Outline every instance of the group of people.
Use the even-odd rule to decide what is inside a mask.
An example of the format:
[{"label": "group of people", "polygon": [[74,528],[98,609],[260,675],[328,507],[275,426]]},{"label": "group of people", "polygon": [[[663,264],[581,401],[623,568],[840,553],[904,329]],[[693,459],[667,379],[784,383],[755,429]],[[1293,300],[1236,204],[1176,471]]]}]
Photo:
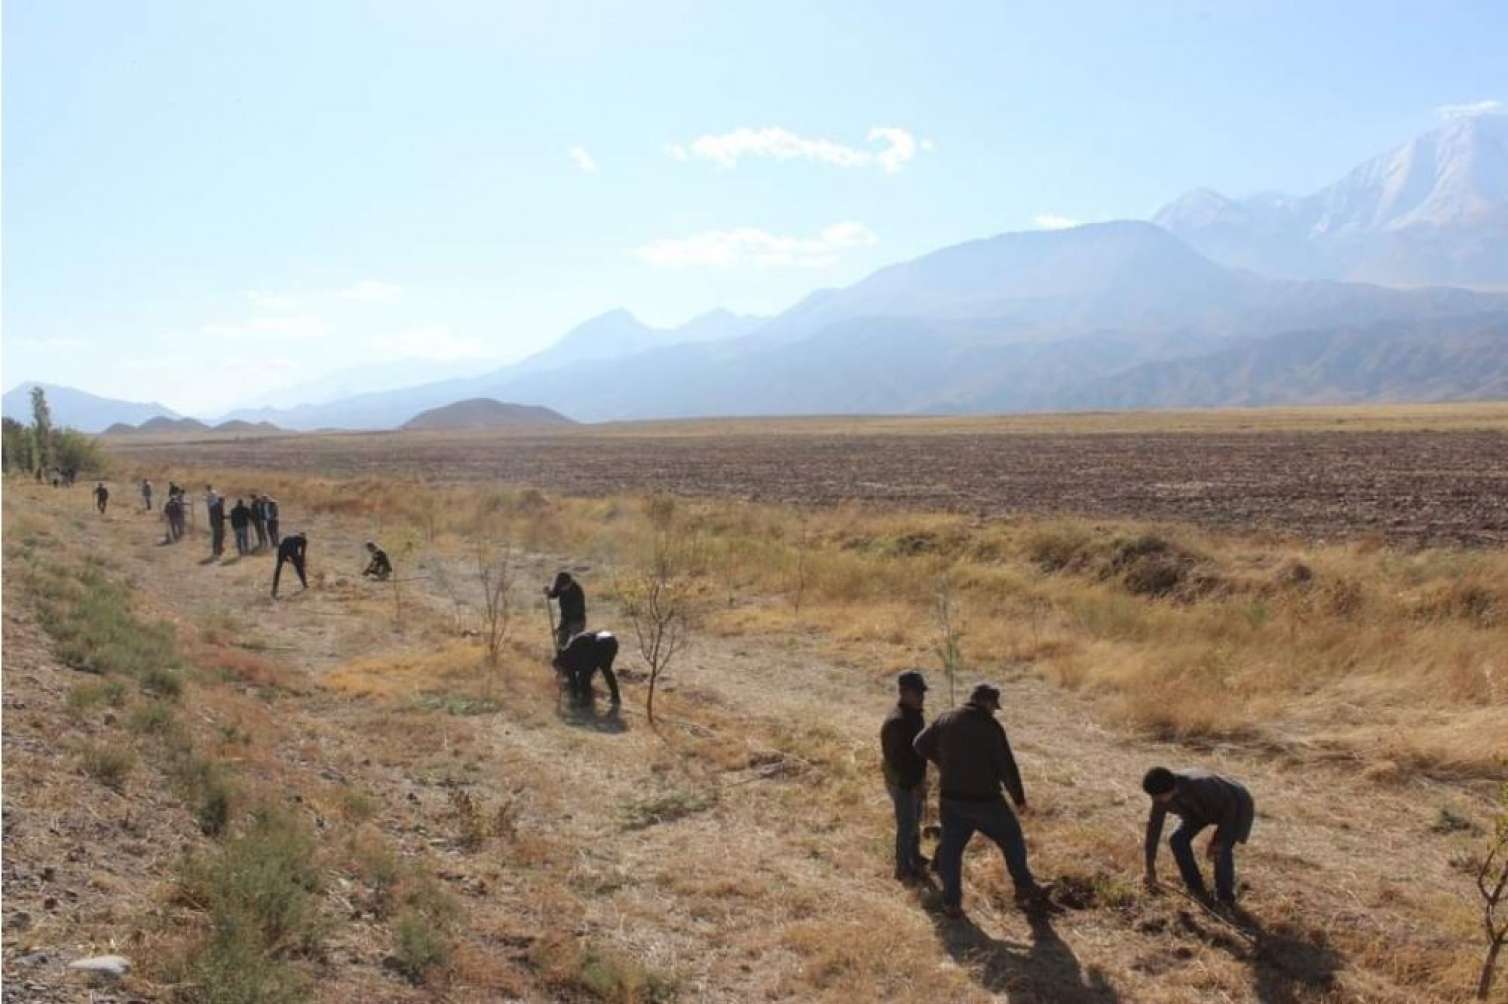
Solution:
[{"label": "group of people", "polygon": [[[218,558],[224,553],[225,525],[228,520],[233,532],[238,555],[244,555],[267,548],[280,546],[279,522],[280,514],[278,501],[262,493],[252,493],[250,506],[241,498],[237,498],[234,506],[226,511],[226,499],[214,490],[213,485],[206,485],[205,502],[210,524],[212,555]],[[250,541],[253,531],[257,539],[254,547]]]},{"label": "group of people", "polygon": [[593,677],[600,671],[608,688],[612,705],[616,707],[622,703],[613,664],[619,651],[618,639],[610,631],[587,631],[585,591],[569,572],[561,571],[543,591],[547,600],[556,600],[559,606],[559,620],[554,625],[555,655],[552,664],[562,685],[567,688],[578,703],[591,703]]},{"label": "group of people", "polygon": [[[962,916],[962,853],[975,833],[983,833],[1001,849],[1018,903],[1031,910],[1049,907],[1051,885],[1038,882],[1030,870],[1022,827],[1006,796],[1019,811],[1029,804],[1005,730],[994,714],[1000,710],[1000,690],[986,683],[976,686],[965,704],[925,723],[924,706],[927,685],[921,672],[909,671],[898,676],[898,700],[880,728],[883,771],[895,818],[895,876],[906,883],[926,882],[928,866],[941,877],[943,911],[950,917]],[[1189,894],[1208,906],[1235,907],[1235,844],[1248,842],[1254,818],[1254,801],[1245,787],[1233,780],[1200,770],[1174,771],[1158,765],[1146,771],[1140,787],[1152,801],[1144,841],[1146,886],[1157,890],[1157,851],[1167,814],[1179,816],[1181,823],[1168,842]],[[921,821],[924,812],[929,765],[940,774],[938,809],[942,834],[931,863],[921,853]],[[1211,899],[1193,850],[1194,837],[1209,827],[1215,828],[1206,853],[1214,863],[1215,903]]]}]

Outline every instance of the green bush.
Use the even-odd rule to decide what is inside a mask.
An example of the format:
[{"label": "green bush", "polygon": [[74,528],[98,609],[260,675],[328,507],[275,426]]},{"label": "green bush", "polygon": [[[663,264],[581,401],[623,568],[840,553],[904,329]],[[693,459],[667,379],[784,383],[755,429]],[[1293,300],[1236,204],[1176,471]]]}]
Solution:
[{"label": "green bush", "polygon": [[59,659],[71,668],[98,674],[118,674],[138,679],[149,693],[174,697],[181,691],[180,662],[172,625],[163,622],[149,623],[137,619],[130,610],[129,595],[125,587],[109,582],[98,568],[88,567],[73,575],[40,570],[31,581],[40,600],[39,609],[42,626],[55,638]]},{"label": "green bush", "polygon": [[125,686],[116,680],[101,680],[80,683],[70,690],[66,699],[67,706],[72,712],[85,713],[100,705],[116,708],[120,707],[125,697]]},{"label": "green bush", "polygon": [[81,751],[81,766],[85,773],[103,785],[117,792],[122,791],[125,779],[134,765],[135,759],[131,751],[119,747],[91,744],[86,744]]},{"label": "green bush", "polygon": [[412,982],[419,983],[431,969],[448,963],[450,954],[450,939],[434,920],[417,909],[408,909],[399,915],[395,925],[395,968]]}]

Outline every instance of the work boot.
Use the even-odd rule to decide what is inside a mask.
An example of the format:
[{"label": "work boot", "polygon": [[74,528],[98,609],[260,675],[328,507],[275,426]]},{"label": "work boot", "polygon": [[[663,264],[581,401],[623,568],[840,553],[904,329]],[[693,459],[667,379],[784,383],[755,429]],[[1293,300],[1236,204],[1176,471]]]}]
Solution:
[{"label": "work boot", "polygon": [[1017,887],[1014,896],[1015,903],[1024,910],[1033,911],[1047,910],[1052,907],[1050,896],[1054,883],[1034,883],[1029,886]]}]

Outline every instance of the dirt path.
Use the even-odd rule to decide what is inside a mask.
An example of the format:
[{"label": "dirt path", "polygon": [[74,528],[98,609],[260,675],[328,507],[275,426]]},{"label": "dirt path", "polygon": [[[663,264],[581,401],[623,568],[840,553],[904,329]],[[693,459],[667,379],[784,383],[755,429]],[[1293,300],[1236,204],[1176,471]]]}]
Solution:
[{"label": "dirt path", "polygon": [[[359,580],[365,526],[331,515],[304,520],[285,503],[284,529],[310,532],[311,590],[299,593],[285,570],[282,600],[267,596],[273,560],[265,554],[208,563],[205,535],[161,547],[159,524],[140,512],[83,513],[83,494],[25,490],[26,501],[73,525],[90,549],[116,562],[149,608],[227,635],[310,682],[277,702],[284,762],[380,799],[379,825],[409,852],[440,855],[447,881],[466,896],[473,951],[523,958],[544,938],[566,936],[619,949],[652,973],[671,974],[683,1000],[998,998],[1017,1002],[1395,1000],[1458,999],[1435,970],[1468,933],[1446,927],[1469,879],[1450,863],[1468,839],[1430,830],[1442,808],[1480,819],[1485,805],[1471,790],[1406,778],[1380,783],[1353,766],[1304,763],[1232,747],[1195,751],[1119,734],[1099,722],[1094,703],[1024,673],[994,674],[1033,809],[1023,818],[1038,875],[1061,879],[1064,910],[1038,923],[1011,908],[997,853],[975,840],[965,887],[969,922],[945,924],[890,878],[888,808],[876,767],[876,730],[891,698],[889,679],[868,668],[863,650],[835,663],[818,636],[702,638],[669,675],[659,733],[644,722],[637,660],[625,649],[625,713],[572,713],[556,704],[547,670],[526,660],[543,652],[543,615],[527,595],[520,615],[518,663],[496,714],[446,714],[445,694],[478,692],[466,668],[444,665],[455,611],[435,572],[463,582],[466,562],[455,556],[400,565],[402,614],[389,588]],[[1238,865],[1257,938],[1200,914],[1175,893],[1150,899],[1136,890],[1145,804],[1136,781],[1150,764],[1206,765],[1244,780],[1258,798],[1258,823]],[[457,788],[489,806],[509,806],[520,837],[501,855],[464,854],[441,834]],[[354,929],[333,951],[337,964],[362,974],[340,983],[400,995]],[[524,563],[525,594],[572,555],[530,555]],[[593,625],[618,628],[616,612],[595,603]],[[601,580],[596,569],[583,575],[589,591]],[[1163,876],[1177,877],[1164,849]]]}]

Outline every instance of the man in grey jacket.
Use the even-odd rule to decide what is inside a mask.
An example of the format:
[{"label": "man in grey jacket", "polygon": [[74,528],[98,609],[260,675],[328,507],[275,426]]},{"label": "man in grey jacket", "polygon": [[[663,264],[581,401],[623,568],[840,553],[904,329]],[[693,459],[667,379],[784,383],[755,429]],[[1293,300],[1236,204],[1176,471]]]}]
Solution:
[{"label": "man in grey jacket", "polygon": [[961,874],[963,852],[975,832],[982,832],[1000,847],[1015,887],[1016,902],[1031,909],[1047,908],[1050,886],[1039,885],[1029,870],[1025,840],[1016,816],[1002,796],[1007,791],[1018,808],[1025,809],[1027,804],[1021,779],[1004,729],[993,715],[999,708],[999,690],[987,684],[978,685],[964,706],[941,715],[915,738],[915,750],[939,767],[941,839],[937,852],[937,869],[943,881],[943,908],[948,917],[961,917]]},{"label": "man in grey jacket", "polygon": [[1208,900],[1208,892],[1192,849],[1193,838],[1208,826],[1217,827],[1207,847],[1207,856],[1213,861],[1217,897],[1222,904],[1233,905],[1235,901],[1234,844],[1248,841],[1254,818],[1254,801],[1245,787],[1234,781],[1205,771],[1193,770],[1175,772],[1163,767],[1154,767],[1145,773],[1142,788],[1153,800],[1145,837],[1145,881],[1149,889],[1157,889],[1156,857],[1166,815],[1170,812],[1180,817],[1182,823],[1168,841],[1185,884],[1192,895],[1201,900]]}]

